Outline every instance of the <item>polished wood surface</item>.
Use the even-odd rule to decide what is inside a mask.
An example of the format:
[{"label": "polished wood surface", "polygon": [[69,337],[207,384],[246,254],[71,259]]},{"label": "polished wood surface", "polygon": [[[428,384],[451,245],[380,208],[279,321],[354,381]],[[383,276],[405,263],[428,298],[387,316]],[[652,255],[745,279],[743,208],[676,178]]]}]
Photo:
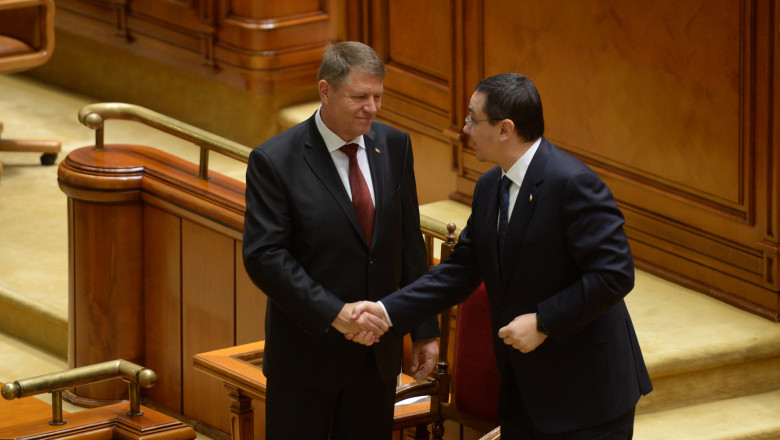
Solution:
[{"label": "polished wood surface", "polygon": [[228,1],[206,0],[195,2],[155,0],[116,1],[104,0],[57,0],[57,28],[112,45],[119,49],[143,55],[164,63],[168,63],[247,91],[263,93],[276,93],[314,84],[323,47],[332,40],[335,33],[334,0],[300,0],[292,2],[260,2],[248,0],[234,0]]},{"label": "polished wood surface", "polygon": [[[223,348],[193,355],[193,363],[196,369],[222,381],[231,399],[230,404],[220,410],[231,415],[231,430],[234,440],[263,440],[265,431],[256,429],[254,422],[254,412],[263,413],[266,388],[266,379],[262,372],[262,355],[264,347],[264,340],[251,343]],[[395,406],[395,420],[394,427],[399,430],[417,425],[428,420],[430,416],[430,401],[422,401]],[[402,384],[412,383],[415,379],[406,375],[402,375]],[[248,399],[256,401],[256,408]]]},{"label": "polished wood surface", "polygon": [[[68,195],[70,285],[70,347],[69,364],[74,367],[120,358],[148,366],[161,377],[157,386],[141,392],[150,403],[188,418],[205,430],[220,433],[230,432],[229,418],[220,409],[229,403],[220,382],[194,370],[189,360],[194,354],[263,336],[265,297],[247,278],[240,255],[240,242],[243,220],[244,184],[215,172],[207,179],[199,179],[197,165],[148,147],[110,144],[104,152],[87,147],[75,150],[59,166],[59,186]],[[83,405],[99,405],[125,398],[127,391],[121,384],[106,382],[76,389],[68,398]]]},{"label": "polished wood surface", "polygon": [[[52,406],[39,399],[32,397],[18,399],[10,400],[0,399],[0,414],[3,414],[0,418],[0,433],[15,426],[30,423],[47,424],[52,418]],[[69,417],[68,413],[63,410],[63,417]],[[7,438],[1,434],[0,438]]]},{"label": "polished wood surface", "polygon": [[0,440],[20,439],[39,440],[65,438],[76,440],[96,440],[101,439],[110,440],[118,438],[129,440],[151,439],[160,440],[190,440],[196,437],[195,430],[180,421],[143,406],[140,409],[145,413],[141,416],[131,417],[126,414],[130,408],[128,402],[72,413],[63,412],[64,425],[53,426],[48,423],[52,418],[52,410],[50,405],[33,397],[7,401],[0,398]]}]

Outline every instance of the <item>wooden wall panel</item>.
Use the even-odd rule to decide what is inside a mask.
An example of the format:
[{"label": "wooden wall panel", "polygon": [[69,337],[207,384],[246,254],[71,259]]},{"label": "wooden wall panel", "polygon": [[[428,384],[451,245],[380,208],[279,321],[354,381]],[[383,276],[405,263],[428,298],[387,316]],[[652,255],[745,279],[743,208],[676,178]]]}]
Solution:
[{"label": "wooden wall panel", "polygon": [[182,369],[184,360],[182,350],[182,325],[181,234],[181,218],[152,206],[145,206],[144,211],[144,264],[145,358],[143,366],[164,374],[152,388],[144,391],[145,396],[169,409],[178,413],[182,413]]},{"label": "wooden wall panel", "polygon": [[[213,436],[224,438],[229,429],[227,392],[220,383],[194,370],[191,359],[195,353],[236,345],[237,322],[243,321],[242,337],[253,337],[262,328],[263,314],[250,323],[244,314],[264,306],[257,289],[252,290],[238,255],[242,227],[244,184],[213,171],[208,180],[197,179],[198,165],[147,147],[110,144],[104,152],[85,147],[71,152],[59,166],[59,186],[68,195],[71,290],[70,297],[72,308],[69,330],[71,341],[69,364],[74,368],[114,359],[126,359],[153,369],[159,375],[156,387],[142,390],[146,403],[180,414]],[[67,398],[82,405],[99,405],[127,396],[127,385],[121,381],[109,381],[88,387],[80,387]],[[243,308],[241,318],[237,318],[236,304]]]},{"label": "wooden wall panel", "polygon": [[[780,148],[777,133],[778,9],[772,0],[706,1],[640,3],[602,0],[588,2],[493,0],[458,0],[434,2],[421,6],[415,1],[352,0],[346,6],[364,19],[347,27],[345,34],[369,42],[389,62],[383,118],[423,135],[437,132],[454,145],[452,165],[458,170],[452,199],[469,204],[476,179],[494,164],[478,162],[460,123],[476,83],[487,75],[515,71],[529,76],[538,86],[544,105],[547,139],[584,160],[609,184],[627,218],[627,229],[638,266],[776,321],[780,319],[777,171]],[[430,138],[415,150],[431,148]]]},{"label": "wooden wall panel", "polygon": [[[139,363],[143,361],[144,339],[143,298],[136,293],[141,289],[143,268],[142,209],[141,204],[102,204],[80,201],[72,204],[71,217],[74,259],[94,269],[74,272],[73,290],[70,294],[74,320],[79,323],[74,329],[74,359],[69,359],[69,367],[88,365],[119,359]],[[78,387],[76,393],[85,393],[96,399],[114,400],[127,399],[127,386],[117,386],[117,380]]]},{"label": "wooden wall panel", "polygon": [[225,432],[230,432],[230,419],[224,408],[229,407],[230,403],[221,382],[192,368],[192,359],[195,354],[235,345],[234,308],[234,241],[230,238],[188,220],[182,220],[182,307],[183,361],[187,366],[183,371],[183,412],[193,418]]},{"label": "wooden wall panel", "polygon": [[225,1],[215,0],[181,1],[159,0],[58,0],[56,24],[57,28],[96,40],[136,54],[140,54],[160,62],[174,65],[244,90],[265,94],[277,93],[309,87],[316,81],[316,71],[324,46],[335,39],[334,0],[279,2],[240,0]]},{"label": "wooden wall panel", "polygon": [[375,0],[365,5],[364,9],[369,15],[369,34],[363,35],[386,63],[387,73],[384,90],[382,118],[401,125],[414,125],[427,135],[445,140],[441,127],[451,125],[451,90],[454,67],[451,42],[453,37],[453,2],[449,0],[435,0],[419,2]]},{"label": "wooden wall panel", "polygon": [[741,8],[739,3],[725,0],[689,2],[661,1],[649,5],[611,0],[595,2],[522,2],[523,13],[508,16],[506,9],[517,2],[499,1],[485,3],[486,47],[502,45],[515,56],[507,57],[504,51],[485,51],[485,75],[515,70],[535,80],[543,98],[548,137],[594,161],[604,162],[706,203],[744,210],[742,187],[744,152],[740,137],[740,82]]}]

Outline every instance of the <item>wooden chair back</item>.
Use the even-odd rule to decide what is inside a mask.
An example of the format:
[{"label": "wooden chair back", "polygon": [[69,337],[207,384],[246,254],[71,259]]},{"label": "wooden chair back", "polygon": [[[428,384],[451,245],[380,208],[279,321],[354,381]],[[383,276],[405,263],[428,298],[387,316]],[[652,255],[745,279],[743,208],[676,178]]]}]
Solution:
[{"label": "wooden chair back", "polygon": [[0,0],[0,72],[7,73],[17,72],[41,65],[48,61],[52,54],[54,47],[54,14],[55,8],[53,0]]},{"label": "wooden chair back", "polygon": [[[496,408],[498,400],[499,381],[493,348],[493,342],[489,306],[486,292],[483,284],[462,304],[443,311],[439,316],[441,331],[439,360],[433,373],[425,380],[398,387],[397,400],[426,394],[431,396],[430,414],[431,422],[431,433],[433,440],[442,440],[444,432],[444,420],[450,420],[483,433],[493,430],[496,425]],[[447,227],[449,232],[441,246],[440,262],[446,260],[451,254],[457,242],[455,234],[456,226],[451,222]]]}]

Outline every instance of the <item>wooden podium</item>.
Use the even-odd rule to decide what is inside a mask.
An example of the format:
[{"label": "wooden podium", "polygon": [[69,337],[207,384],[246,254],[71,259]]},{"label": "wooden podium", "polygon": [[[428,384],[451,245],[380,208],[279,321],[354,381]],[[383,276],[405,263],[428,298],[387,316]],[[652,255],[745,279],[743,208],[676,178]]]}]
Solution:
[{"label": "wooden podium", "polygon": [[[228,393],[231,402],[230,409],[232,440],[256,440],[264,440],[263,429],[256,430],[254,424],[255,419],[252,399],[264,408],[266,379],[262,371],[264,341],[260,341],[198,354],[193,357],[194,368],[222,381]],[[430,402],[426,400],[417,403],[397,404],[395,408],[394,429],[400,430],[426,423],[430,416]],[[413,378],[402,374],[402,380],[404,384],[412,382]],[[264,421],[264,415],[258,418]]]}]

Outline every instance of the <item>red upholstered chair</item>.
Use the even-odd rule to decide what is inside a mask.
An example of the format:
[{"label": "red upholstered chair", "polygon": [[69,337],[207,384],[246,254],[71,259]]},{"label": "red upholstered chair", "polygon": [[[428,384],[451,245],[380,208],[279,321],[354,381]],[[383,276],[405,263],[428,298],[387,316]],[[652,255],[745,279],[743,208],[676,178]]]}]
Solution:
[{"label": "red upholstered chair", "polygon": [[[444,432],[444,421],[449,420],[483,433],[494,430],[499,388],[498,370],[495,361],[489,306],[486,289],[481,285],[465,302],[440,314],[441,333],[439,361],[436,368],[428,379],[399,387],[396,395],[398,400],[421,395],[431,395],[430,417],[432,422],[431,432],[433,440],[441,440]],[[447,259],[455,245],[455,224],[449,224],[447,240],[442,245],[441,260]],[[449,340],[453,325],[456,329],[454,341]]]},{"label": "red upholstered chair", "polygon": [[457,316],[457,334],[454,364],[452,374],[452,389],[451,402],[442,403],[442,411],[444,418],[463,420],[466,425],[473,426],[482,431],[495,425],[500,382],[495,359],[489,306],[487,294],[483,283],[460,307]]},{"label": "red upholstered chair", "polygon": [[[0,0],[0,72],[7,73],[18,72],[44,64],[51,57],[54,47],[54,12],[55,8],[53,0]],[[48,165],[53,164],[61,147],[60,143],[56,141],[40,141],[0,140],[0,151],[42,152],[41,163]],[[0,121],[0,135],[2,132],[2,125]],[[0,173],[3,168],[0,164]]]}]

